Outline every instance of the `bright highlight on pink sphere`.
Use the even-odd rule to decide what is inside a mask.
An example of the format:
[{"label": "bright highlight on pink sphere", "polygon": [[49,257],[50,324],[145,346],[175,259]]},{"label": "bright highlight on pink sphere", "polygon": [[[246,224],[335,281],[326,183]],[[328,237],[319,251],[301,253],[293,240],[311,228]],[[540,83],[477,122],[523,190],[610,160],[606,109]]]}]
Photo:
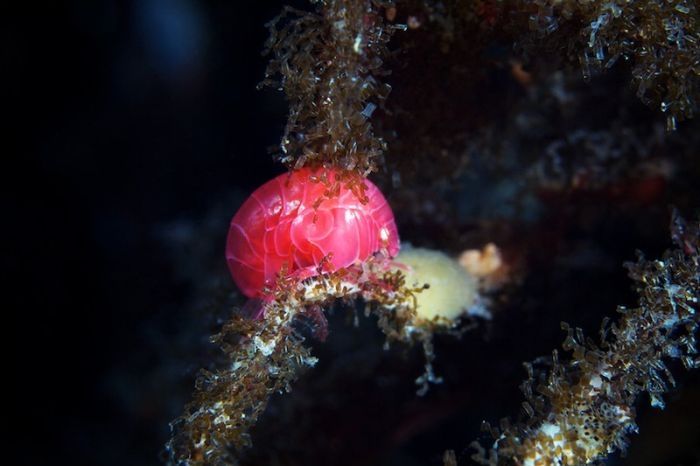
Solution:
[{"label": "bright highlight on pink sphere", "polygon": [[306,278],[317,274],[317,267],[323,258],[330,255],[330,260],[324,269],[331,271],[364,261],[383,248],[393,257],[399,252],[399,239],[392,210],[377,186],[365,179],[365,203],[341,182],[337,196],[324,194],[329,187],[334,185],[337,170],[321,168],[316,169],[302,168],[291,173],[278,176],[257,189],[244,203],[232,219],[226,245],[226,257],[233,280],[247,297],[259,296],[265,284],[272,284],[284,264],[289,273],[296,273],[301,278]]}]

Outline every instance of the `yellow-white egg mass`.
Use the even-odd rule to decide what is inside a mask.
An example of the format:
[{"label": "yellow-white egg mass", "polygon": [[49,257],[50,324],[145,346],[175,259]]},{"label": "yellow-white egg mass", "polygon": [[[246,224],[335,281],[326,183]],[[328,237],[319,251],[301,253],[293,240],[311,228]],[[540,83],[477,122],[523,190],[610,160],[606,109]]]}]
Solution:
[{"label": "yellow-white egg mass", "polygon": [[422,248],[404,248],[394,260],[407,267],[397,267],[406,275],[406,285],[419,287],[427,283],[430,287],[416,294],[417,302],[417,317],[428,321],[438,317],[454,320],[474,305],[477,297],[477,279],[471,275],[455,260],[441,252]]}]

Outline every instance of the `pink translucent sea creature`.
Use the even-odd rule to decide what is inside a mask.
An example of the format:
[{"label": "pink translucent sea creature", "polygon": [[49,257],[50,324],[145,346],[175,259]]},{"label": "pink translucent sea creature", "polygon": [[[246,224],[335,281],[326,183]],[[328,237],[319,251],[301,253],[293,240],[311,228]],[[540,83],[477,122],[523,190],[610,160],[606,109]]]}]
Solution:
[{"label": "pink translucent sea creature", "polygon": [[244,294],[251,298],[261,297],[265,286],[273,285],[277,275],[282,269],[300,280],[317,275],[321,266],[324,272],[331,272],[366,260],[381,250],[393,257],[399,252],[399,239],[392,210],[378,188],[368,180],[363,179],[351,190],[345,180],[338,180],[339,170],[324,168],[303,168],[287,174],[280,175],[261,186],[247,199],[232,219],[226,245],[226,257],[233,280]]}]

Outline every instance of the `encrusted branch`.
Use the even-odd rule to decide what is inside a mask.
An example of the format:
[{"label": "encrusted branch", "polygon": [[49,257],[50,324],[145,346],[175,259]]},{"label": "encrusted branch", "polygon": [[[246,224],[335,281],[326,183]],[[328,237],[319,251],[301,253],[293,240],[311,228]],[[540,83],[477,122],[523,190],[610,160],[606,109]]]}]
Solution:
[{"label": "encrusted branch", "polygon": [[386,45],[396,27],[384,25],[382,2],[363,0],[348,2],[340,0],[317,1],[317,12],[306,12],[288,8],[268,24],[270,35],[266,50],[273,55],[262,84],[284,91],[289,102],[289,116],[280,147],[279,160],[291,168],[323,164],[356,171],[364,176],[375,170],[385,147],[384,141],[375,135],[369,120],[375,110],[389,94],[391,87],[380,81],[383,74],[382,61],[387,52]]},{"label": "encrusted branch", "polygon": [[[193,400],[187,407],[184,414],[171,424],[173,435],[167,446],[171,465],[236,464],[237,451],[250,445],[249,431],[264,411],[270,396],[274,393],[289,390],[301,369],[315,366],[316,360],[304,344],[304,339],[294,328],[294,319],[314,312],[318,307],[337,299],[353,300],[360,298],[373,305],[379,317],[379,325],[389,340],[411,344],[417,342],[426,343],[432,336],[432,329],[415,325],[415,289],[406,286],[401,272],[389,270],[383,260],[371,261],[332,273],[322,274],[294,284],[289,278],[281,277],[275,289],[269,291],[264,319],[252,320],[235,315],[213,339],[229,355],[229,366],[214,373],[204,371],[197,381]],[[432,376],[431,354],[426,354],[428,361],[427,368]],[[429,377],[421,383],[435,382],[435,377]]]},{"label": "encrusted branch", "polygon": [[700,95],[700,28],[698,4],[693,0],[639,1],[619,1],[535,0],[535,14],[529,8],[530,3],[524,2],[518,7],[529,19],[530,27],[543,37],[551,36],[555,41],[568,42],[568,51],[576,54],[585,78],[590,76],[593,68],[608,69],[621,59],[630,60],[632,79],[639,98],[647,104],[658,106],[667,116],[667,130],[675,130],[677,121],[692,117],[697,110],[697,100]]},{"label": "encrusted branch", "polygon": [[696,344],[700,302],[700,223],[688,225],[674,212],[671,232],[677,249],[665,253],[661,260],[647,260],[640,254],[636,263],[626,264],[640,298],[637,308],[618,307],[622,316],[616,324],[602,323],[600,344],[584,337],[582,330],[563,325],[568,334],[563,346],[564,351],[573,351],[570,361],[561,363],[555,350],[551,368],[547,374],[539,374],[527,363],[529,378],[522,387],[527,399],[523,407],[530,416],[529,422],[499,429],[488,427],[495,439],[487,457],[485,449],[476,445],[480,452],[474,458],[484,464],[497,465],[514,463],[525,465],[589,464],[604,458],[614,450],[625,450],[627,434],[636,430],[634,405],[643,393],[648,393],[653,407],[664,408],[662,396],[675,381],[666,365],[667,360],[679,359],[687,370],[700,367]]}]

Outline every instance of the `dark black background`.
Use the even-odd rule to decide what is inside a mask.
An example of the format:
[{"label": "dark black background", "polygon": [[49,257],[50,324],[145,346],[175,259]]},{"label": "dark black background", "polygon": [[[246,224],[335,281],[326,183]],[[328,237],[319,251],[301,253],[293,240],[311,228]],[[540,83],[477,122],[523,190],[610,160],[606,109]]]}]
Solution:
[{"label": "dark black background", "polygon": [[[145,398],[142,377],[162,360],[146,328],[159,327],[167,354],[168,337],[179,334],[174,319],[191,292],[179,279],[159,233],[163,224],[181,217],[196,216],[234,187],[247,192],[283,168],[274,165],[267,149],[278,142],[287,113],[282,93],[271,90],[255,91],[256,84],[263,79],[267,59],[261,55],[268,32],[263,25],[281,11],[281,2],[253,2],[166,0],[74,2],[3,7],[1,39],[5,125],[10,125],[3,153],[6,214],[3,270],[13,289],[6,315],[19,325],[7,326],[13,370],[3,376],[15,389],[5,408],[14,413],[9,428],[17,438],[8,451],[21,464],[156,464],[161,444],[167,439],[168,425],[158,416],[176,416],[182,407],[157,407],[158,398]],[[170,386],[150,389],[167,400]],[[188,377],[193,368],[184,368],[176,377]],[[226,231],[220,231],[221,249]]]}]

